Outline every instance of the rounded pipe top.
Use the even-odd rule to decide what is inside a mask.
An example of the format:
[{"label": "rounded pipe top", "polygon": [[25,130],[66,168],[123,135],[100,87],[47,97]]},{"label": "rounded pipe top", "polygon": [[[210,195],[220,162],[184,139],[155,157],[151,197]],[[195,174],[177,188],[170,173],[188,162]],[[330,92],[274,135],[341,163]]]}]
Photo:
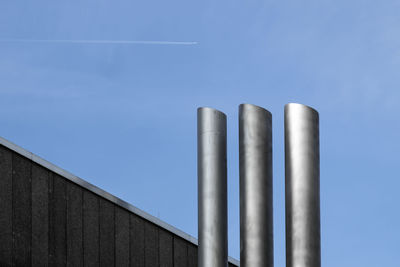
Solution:
[{"label": "rounded pipe top", "polygon": [[318,116],[318,114],[319,114],[317,110],[309,106],[303,104],[297,103],[289,103],[285,105],[285,111],[288,111],[289,109],[296,108],[309,111],[313,113]]},{"label": "rounded pipe top", "polygon": [[218,117],[218,115],[226,118],[226,114],[216,109],[209,107],[199,107],[197,110],[198,114],[203,113],[215,113]]},{"label": "rounded pipe top", "polygon": [[222,112],[213,108],[205,107],[201,107],[197,109],[198,125],[198,134],[200,134],[208,132],[212,132],[219,133],[223,135],[226,135],[226,121],[227,123],[226,115]]},{"label": "rounded pipe top", "polygon": [[270,113],[268,110],[256,105],[245,103],[239,105],[239,112],[248,109],[246,110],[251,110],[267,113],[269,117],[272,117],[271,111]]}]

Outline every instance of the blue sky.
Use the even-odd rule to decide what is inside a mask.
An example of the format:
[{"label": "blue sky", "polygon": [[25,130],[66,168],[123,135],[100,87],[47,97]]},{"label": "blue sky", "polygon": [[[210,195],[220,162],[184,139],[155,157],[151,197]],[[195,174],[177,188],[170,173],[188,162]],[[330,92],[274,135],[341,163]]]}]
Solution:
[{"label": "blue sky", "polygon": [[[274,165],[274,224],[275,266],[285,266],[283,107],[287,102],[298,102],[310,105],[320,111],[321,129],[321,199],[322,265],[327,267],[366,266],[394,266],[398,264],[400,183],[398,172],[400,143],[400,108],[398,104],[400,99],[400,5],[399,1],[341,0],[332,1],[204,0],[121,0],[17,1],[3,0],[0,4],[0,135],[190,234],[197,237],[196,108],[209,105],[228,114],[229,255],[239,259],[238,104],[251,103],[265,107],[273,113]],[[16,39],[77,40],[133,40],[198,42],[194,45],[88,44],[20,42]]]}]

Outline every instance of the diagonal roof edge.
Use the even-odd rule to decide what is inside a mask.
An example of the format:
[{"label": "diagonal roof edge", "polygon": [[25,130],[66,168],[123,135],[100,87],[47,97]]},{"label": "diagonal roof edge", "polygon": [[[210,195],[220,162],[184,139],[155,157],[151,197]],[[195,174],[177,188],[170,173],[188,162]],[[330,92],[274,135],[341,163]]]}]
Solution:
[{"label": "diagonal roof edge", "polygon": [[[0,144],[40,165],[79,185],[84,188],[116,204],[151,222],[190,242],[194,244],[194,245],[198,245],[198,240],[192,236],[161,220],[113,195],[90,183],[61,168],[38,156],[31,152],[9,141],[2,137],[0,137]],[[232,257],[228,257],[228,261],[233,264],[240,266],[240,262]]]}]

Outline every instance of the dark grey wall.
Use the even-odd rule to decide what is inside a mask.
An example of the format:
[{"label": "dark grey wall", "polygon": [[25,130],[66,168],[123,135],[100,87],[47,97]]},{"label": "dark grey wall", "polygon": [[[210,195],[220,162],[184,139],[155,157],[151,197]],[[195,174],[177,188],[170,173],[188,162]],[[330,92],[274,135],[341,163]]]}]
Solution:
[{"label": "dark grey wall", "polygon": [[197,246],[97,195],[79,186],[1,145],[0,146],[0,266],[97,266],[172,267],[186,267],[197,266]]}]

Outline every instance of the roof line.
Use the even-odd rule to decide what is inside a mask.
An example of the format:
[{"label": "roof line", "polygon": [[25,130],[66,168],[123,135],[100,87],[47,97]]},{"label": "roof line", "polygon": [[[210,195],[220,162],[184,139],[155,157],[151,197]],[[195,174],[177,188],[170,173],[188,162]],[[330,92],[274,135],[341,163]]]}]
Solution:
[{"label": "roof line", "polygon": [[[11,142],[0,136],[0,144],[17,153],[46,168],[52,171],[90,191],[110,201],[155,224],[186,240],[197,246],[199,241],[194,237],[165,222],[161,220],[117,197],[88,182],[65,170],[57,166],[27,150]],[[240,262],[232,257],[228,257],[228,261],[233,264],[240,266]]]}]

